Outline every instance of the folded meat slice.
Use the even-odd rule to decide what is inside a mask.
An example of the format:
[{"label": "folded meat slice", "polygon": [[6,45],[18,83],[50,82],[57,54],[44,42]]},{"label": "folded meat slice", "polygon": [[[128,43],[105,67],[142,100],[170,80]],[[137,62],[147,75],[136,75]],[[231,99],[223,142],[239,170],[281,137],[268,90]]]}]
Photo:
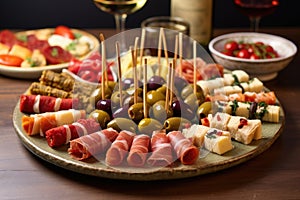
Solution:
[{"label": "folded meat slice", "polygon": [[201,151],[195,146],[193,144],[188,138],[185,138],[183,134],[179,131],[173,131],[168,133],[168,136],[173,147],[176,153],[177,157],[181,162],[182,164],[189,165],[194,164],[197,160],[199,155],[199,151]]},{"label": "folded meat slice", "polygon": [[50,96],[36,95],[26,95],[24,94],[20,96],[20,110],[21,112],[30,114],[35,113],[55,112],[55,111],[72,109],[77,107],[79,100],[76,98],[58,98]]},{"label": "folded meat slice", "polygon": [[94,119],[92,118],[88,118],[90,119],[80,119],[75,122],[71,124],[66,125],[62,125],[48,130],[46,132],[46,139],[50,147],[58,147],[68,143],[72,140],[82,136],[87,135],[100,130],[100,126],[98,122]]},{"label": "folded meat slice", "polygon": [[133,140],[133,139],[136,134],[132,132],[126,130],[122,130],[117,137],[108,150],[106,154],[106,158],[105,160],[107,165],[116,166],[120,165],[121,164],[128,153],[131,147]]},{"label": "folded meat slice", "polygon": [[142,134],[140,135],[136,135],[133,140],[130,150],[130,151],[127,158],[127,162],[129,166],[140,167],[144,166],[146,161],[149,150],[150,141],[150,137],[148,135]]},{"label": "folded meat slice", "polygon": [[107,128],[109,129],[103,129],[105,130],[95,132],[70,141],[70,146],[68,150],[68,152],[71,156],[74,159],[79,160],[83,160],[88,158],[105,152],[116,138],[118,134],[118,132],[112,128]]},{"label": "folded meat slice", "polygon": [[29,116],[26,115],[22,116],[22,126],[27,135],[33,135],[40,134],[42,137],[46,131],[50,129],[61,125],[70,124],[78,120],[86,117],[86,111],[84,110],[80,110],[70,109],[68,110],[63,110],[55,112],[48,112],[40,114],[32,114]]},{"label": "folded meat slice", "polygon": [[172,147],[169,139],[164,131],[153,132],[151,139],[151,149],[152,153],[146,162],[152,166],[160,166],[162,167],[171,165],[174,160],[173,157],[173,149]]}]

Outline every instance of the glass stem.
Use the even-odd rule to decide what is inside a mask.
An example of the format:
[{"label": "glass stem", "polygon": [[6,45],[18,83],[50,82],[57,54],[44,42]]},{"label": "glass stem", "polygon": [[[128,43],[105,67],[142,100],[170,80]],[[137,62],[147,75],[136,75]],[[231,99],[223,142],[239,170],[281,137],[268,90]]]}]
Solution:
[{"label": "glass stem", "polygon": [[250,17],[250,31],[254,32],[258,32],[260,20],[262,18],[258,17]]},{"label": "glass stem", "polygon": [[120,14],[122,15],[118,14],[115,14],[114,17],[115,17],[116,27],[117,33],[119,33],[125,31],[125,24],[127,16],[127,14]]}]

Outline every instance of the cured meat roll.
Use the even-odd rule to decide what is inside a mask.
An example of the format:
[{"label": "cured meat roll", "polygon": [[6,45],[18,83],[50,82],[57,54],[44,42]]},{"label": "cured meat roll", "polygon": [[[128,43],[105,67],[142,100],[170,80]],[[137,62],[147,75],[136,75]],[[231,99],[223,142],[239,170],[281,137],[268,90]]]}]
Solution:
[{"label": "cured meat roll", "polygon": [[148,135],[142,134],[140,135],[136,135],[133,140],[128,157],[127,158],[127,162],[129,166],[140,167],[144,166],[146,161],[149,150],[150,141],[150,137]]},{"label": "cured meat roll", "polygon": [[87,119],[80,119],[73,123],[68,125],[63,125],[50,129],[46,131],[46,139],[50,147],[58,147],[68,143],[72,140],[82,136],[87,135],[100,130],[100,126],[98,122],[94,119],[91,118]]},{"label": "cured meat roll", "polygon": [[116,139],[108,150],[106,154],[106,161],[107,165],[116,166],[121,164],[128,153],[132,143],[135,133],[128,131],[124,130],[120,132]]},{"label": "cured meat roll", "polygon": [[159,132],[154,132],[151,139],[151,149],[152,153],[146,162],[152,166],[160,166],[162,167],[171,165],[174,160],[173,159],[173,150],[170,141],[165,132],[161,131],[157,131]]},{"label": "cured meat roll", "polygon": [[168,136],[173,147],[176,153],[177,157],[181,162],[182,164],[189,165],[194,164],[197,160],[199,155],[199,151],[201,151],[195,146],[193,144],[189,139],[185,138],[183,134],[179,131],[172,131],[168,133]]},{"label": "cured meat roll", "polygon": [[111,144],[115,139],[117,137],[118,133],[117,131],[111,128],[107,128],[109,129],[103,129],[105,130],[95,132],[70,141],[70,149],[69,147],[68,152],[71,156],[71,157],[77,160],[83,160],[95,155],[103,153],[109,148]]},{"label": "cured meat roll", "polygon": [[85,110],[80,110],[68,109],[70,110],[65,110],[54,112],[48,112],[40,114],[33,114],[29,116],[25,116],[25,114],[22,118],[22,126],[27,135],[34,135],[39,134],[44,137],[44,133],[48,130],[55,127],[67,124],[71,124],[79,119],[84,118],[86,117],[86,113]]},{"label": "cured meat roll", "polygon": [[36,113],[53,112],[61,110],[66,110],[74,108],[72,107],[76,108],[78,104],[78,99],[76,98],[71,99],[71,98],[66,99],[40,95],[21,95],[20,98],[20,111],[24,113]]}]

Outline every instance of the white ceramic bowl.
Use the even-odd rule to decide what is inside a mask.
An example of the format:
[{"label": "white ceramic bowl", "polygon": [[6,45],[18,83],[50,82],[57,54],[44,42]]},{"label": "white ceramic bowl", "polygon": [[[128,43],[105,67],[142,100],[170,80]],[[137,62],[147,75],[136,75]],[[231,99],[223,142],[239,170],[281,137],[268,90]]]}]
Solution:
[{"label": "white ceramic bowl", "polygon": [[[226,69],[233,70],[240,69],[246,71],[250,76],[259,78],[260,80],[265,81],[273,79],[277,76],[278,72],[286,67],[292,60],[297,51],[297,48],[295,44],[285,38],[274,35],[262,33],[248,32],[239,32],[235,33],[232,33],[219,36],[211,40],[209,44],[209,51],[211,52],[212,56],[216,62],[222,64]],[[256,42],[260,41],[270,45],[276,50],[279,55],[279,58],[263,59],[259,59],[255,60],[239,58],[226,55],[220,52],[224,49],[224,44],[230,40],[241,41],[249,43],[250,42]]]}]

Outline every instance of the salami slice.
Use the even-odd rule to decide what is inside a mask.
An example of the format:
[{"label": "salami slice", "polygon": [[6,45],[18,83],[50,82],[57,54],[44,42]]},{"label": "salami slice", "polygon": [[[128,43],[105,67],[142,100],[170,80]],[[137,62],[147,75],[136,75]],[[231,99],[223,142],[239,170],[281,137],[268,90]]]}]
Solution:
[{"label": "salami slice", "polygon": [[158,166],[162,167],[171,165],[174,160],[173,159],[173,149],[171,145],[170,141],[165,132],[160,131],[158,132],[154,132],[151,139],[151,149],[152,153],[146,162],[152,166]]},{"label": "salami slice", "polygon": [[46,131],[52,128],[62,125],[66,124],[70,124],[78,120],[78,119],[85,118],[86,116],[86,111],[84,110],[80,110],[68,109],[70,110],[65,110],[54,112],[48,112],[40,114],[33,114],[29,116],[25,115],[22,118],[22,127],[28,136],[29,135],[33,135],[40,134],[42,137]]},{"label": "salami slice", "polygon": [[100,126],[98,122],[94,119],[92,118],[88,118],[90,119],[80,119],[73,123],[68,125],[63,125],[47,130],[45,134],[46,135],[46,139],[50,147],[58,147],[68,143],[72,140],[80,137],[86,135],[93,133],[100,130]]},{"label": "salami slice", "polygon": [[34,113],[38,113],[53,112],[61,110],[68,110],[77,107],[79,100],[76,98],[71,99],[71,98],[66,99],[62,98],[58,98],[49,96],[39,95],[24,95],[24,94],[20,96],[20,110],[21,112],[30,114]]},{"label": "salami slice", "polygon": [[140,135],[136,135],[133,140],[131,148],[129,154],[127,158],[127,162],[129,166],[140,167],[144,166],[146,161],[149,150],[150,141],[150,137],[148,135],[142,134]]},{"label": "salami slice", "polygon": [[67,62],[71,61],[72,57],[73,57],[72,54],[65,50],[59,46],[50,46],[45,48],[44,48],[42,52],[46,58],[47,62],[47,63],[52,64],[58,64]]},{"label": "salami slice", "polygon": [[132,143],[135,133],[128,131],[124,130],[120,132],[116,139],[108,150],[106,154],[106,164],[109,165],[113,166],[117,166],[121,164],[128,153]]},{"label": "salami slice", "polygon": [[70,154],[73,159],[79,160],[83,160],[96,155],[103,153],[109,148],[111,144],[115,139],[117,137],[118,133],[117,131],[111,128],[110,128],[99,131],[98,131],[82,137],[70,141],[70,148],[68,149],[68,153]]},{"label": "salami slice", "polygon": [[193,164],[197,161],[199,154],[199,149],[195,146],[192,143],[189,139],[185,138],[183,134],[179,131],[173,131],[168,133],[168,136],[173,147],[176,153],[177,157],[181,162],[182,164],[189,165]]}]

